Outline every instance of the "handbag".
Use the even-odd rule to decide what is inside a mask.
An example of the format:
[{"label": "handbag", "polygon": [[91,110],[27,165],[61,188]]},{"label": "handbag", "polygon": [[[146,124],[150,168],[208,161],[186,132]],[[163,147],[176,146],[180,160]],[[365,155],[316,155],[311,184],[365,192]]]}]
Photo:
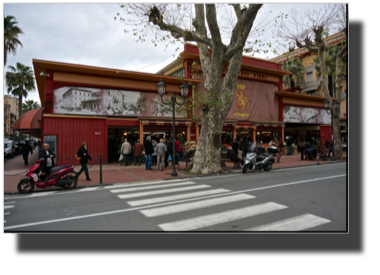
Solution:
[{"label": "handbag", "polygon": [[169,153],[169,157],[168,160],[171,161],[172,161],[172,158],[170,154]]},{"label": "handbag", "polygon": [[[80,160],[81,162],[82,157],[78,157],[77,153],[75,156],[79,162]],[[84,154],[83,150],[82,148],[82,151]]]},{"label": "handbag", "polygon": [[120,154],[119,161],[122,161],[124,158],[123,154]]}]

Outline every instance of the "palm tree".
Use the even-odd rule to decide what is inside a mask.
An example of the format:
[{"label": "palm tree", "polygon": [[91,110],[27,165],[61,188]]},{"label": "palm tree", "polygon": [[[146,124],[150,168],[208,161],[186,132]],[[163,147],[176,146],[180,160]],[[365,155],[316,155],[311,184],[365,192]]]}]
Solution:
[{"label": "palm tree", "polygon": [[[335,97],[334,93],[333,92],[334,89],[333,80],[335,78],[336,72],[336,62],[337,56],[339,52],[341,49],[336,45],[332,46],[330,45],[326,45],[325,50],[325,64],[326,72],[328,76],[328,89],[331,97]],[[320,71],[318,66],[316,66],[317,72],[317,76],[320,77]],[[319,57],[316,57],[315,62],[317,64],[319,64]]]},{"label": "palm tree", "polygon": [[15,17],[10,15],[6,17],[4,17],[4,66],[6,65],[7,61],[7,52],[11,53],[16,54],[16,49],[18,45],[23,46],[19,39],[19,34],[24,34],[22,30],[17,26],[18,22],[17,22]]},{"label": "palm tree", "polygon": [[294,83],[299,83],[303,82],[304,78],[304,76],[303,76],[305,72],[302,63],[301,58],[288,58],[287,60],[282,63],[282,69],[286,71],[290,71],[292,73],[291,75],[287,75],[283,77],[283,83],[288,86],[290,85],[292,89],[292,92],[294,92]]},{"label": "palm tree", "polygon": [[35,90],[34,74],[31,68],[22,64],[17,61],[16,68],[12,66],[7,66],[11,71],[6,72],[5,81],[6,79],[7,92],[15,96],[19,96],[19,114],[21,117],[22,111],[22,97],[26,98],[29,92]]},{"label": "palm tree", "polygon": [[31,111],[31,110],[40,108],[42,107],[38,104],[39,103],[33,100],[26,100],[25,103],[22,104],[22,112],[25,113]]}]

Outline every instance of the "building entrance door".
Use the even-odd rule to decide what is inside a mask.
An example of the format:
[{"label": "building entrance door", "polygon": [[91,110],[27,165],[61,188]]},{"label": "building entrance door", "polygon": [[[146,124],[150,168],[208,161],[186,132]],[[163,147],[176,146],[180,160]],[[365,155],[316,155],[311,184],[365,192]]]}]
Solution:
[{"label": "building entrance door", "polygon": [[[109,126],[108,129],[108,138],[107,136],[108,143],[107,147],[108,153],[108,163],[119,163],[120,151],[121,146],[124,141],[125,137],[131,145],[133,147],[134,143],[139,139],[139,131],[138,127],[131,127],[113,126]],[[131,161],[134,158],[131,153]]]}]

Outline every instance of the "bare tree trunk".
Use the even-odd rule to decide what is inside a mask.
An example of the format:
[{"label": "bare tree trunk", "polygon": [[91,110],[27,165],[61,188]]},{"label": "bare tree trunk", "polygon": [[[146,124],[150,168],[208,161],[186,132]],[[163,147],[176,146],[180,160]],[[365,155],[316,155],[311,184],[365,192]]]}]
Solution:
[{"label": "bare tree trunk", "polygon": [[[336,63],[336,72],[335,81],[336,95],[336,99],[340,104],[341,100],[342,89],[343,87],[342,78],[344,74],[344,64],[343,59],[346,53],[346,49],[347,48],[343,47],[342,48],[338,55],[337,54]],[[334,142],[335,158],[337,159],[341,159],[343,158],[342,145],[340,131],[340,107],[339,110],[335,111],[335,115],[333,116],[334,122],[334,127],[333,132],[334,138]]]}]

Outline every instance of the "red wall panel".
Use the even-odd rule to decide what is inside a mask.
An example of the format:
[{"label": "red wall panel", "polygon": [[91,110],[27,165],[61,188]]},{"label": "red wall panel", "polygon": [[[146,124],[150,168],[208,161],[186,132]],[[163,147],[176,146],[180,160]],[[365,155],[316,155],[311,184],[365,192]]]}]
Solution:
[{"label": "red wall panel", "polygon": [[326,139],[330,141],[331,143],[332,141],[332,130],[331,126],[320,126],[320,135],[321,145],[324,145]]},{"label": "red wall panel", "polygon": [[[106,163],[107,157],[107,125],[105,119],[59,118],[50,118],[44,117],[44,122],[43,135],[57,135],[57,159],[56,163],[58,166],[70,164],[80,165],[75,156],[80,146],[84,141],[88,142],[88,147],[89,153],[94,163],[102,154],[103,163]],[[101,134],[99,135],[95,135],[95,131]]]}]

